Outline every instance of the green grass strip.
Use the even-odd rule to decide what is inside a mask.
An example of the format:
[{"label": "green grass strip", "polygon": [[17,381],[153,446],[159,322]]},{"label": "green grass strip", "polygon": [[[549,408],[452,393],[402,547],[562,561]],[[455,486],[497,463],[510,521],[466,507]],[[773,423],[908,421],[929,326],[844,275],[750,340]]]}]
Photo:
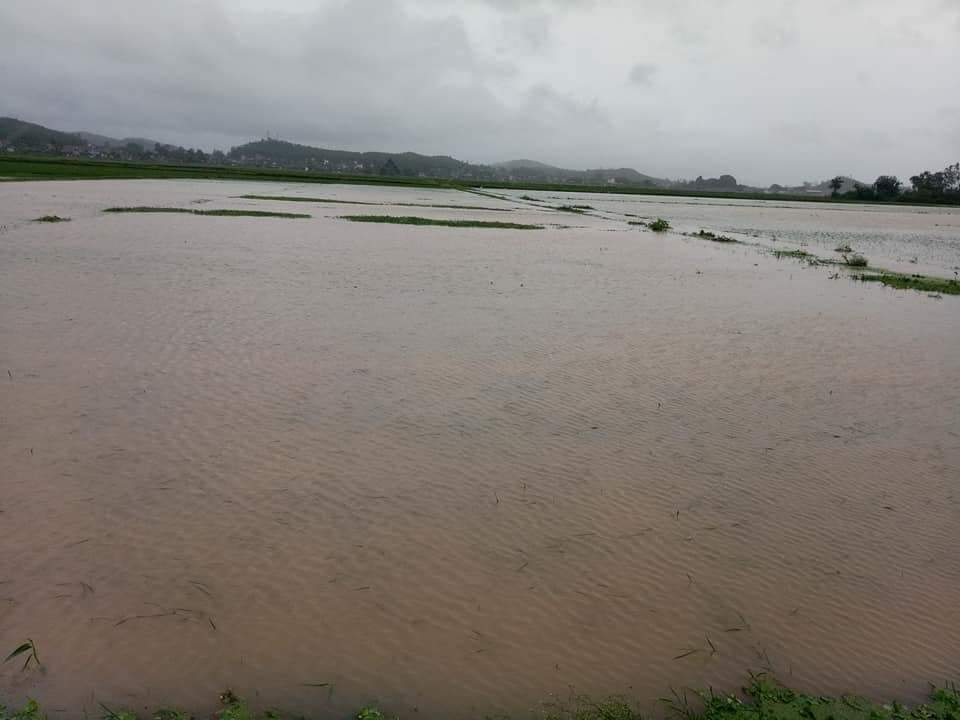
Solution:
[{"label": "green grass strip", "polygon": [[542,225],[489,221],[434,219],[411,216],[367,215],[346,215],[339,218],[355,222],[397,224],[427,226],[503,229],[530,230],[537,230],[544,229]]},{"label": "green grass strip", "polygon": [[226,209],[202,210],[185,208],[167,207],[133,206],[131,207],[114,207],[108,208],[103,211],[107,213],[176,213],[206,216],[239,217],[268,217],[291,218],[312,218],[309,214],[275,212],[248,210],[238,210]]},{"label": "green grass strip", "polygon": [[324,198],[293,196],[277,196],[265,195],[245,194],[237,197],[244,199],[295,202],[309,202],[318,203],[341,204],[363,205],[372,206],[379,206],[384,203],[363,201],[343,200],[328,198]]},{"label": "green grass strip", "polygon": [[886,286],[898,289],[908,289],[931,293],[937,293],[955,295],[960,295],[960,282],[956,279],[947,279],[915,274],[911,275],[887,272],[855,274],[852,278],[865,282],[878,282]]},{"label": "green grass strip", "polygon": [[500,212],[511,212],[513,208],[499,208],[471,205],[449,204],[416,203],[408,202],[377,202],[350,200],[341,200],[337,199],[295,196],[280,196],[247,194],[237,197],[246,199],[293,202],[308,202],[351,205],[408,207],[424,207],[446,209],[476,210]]}]

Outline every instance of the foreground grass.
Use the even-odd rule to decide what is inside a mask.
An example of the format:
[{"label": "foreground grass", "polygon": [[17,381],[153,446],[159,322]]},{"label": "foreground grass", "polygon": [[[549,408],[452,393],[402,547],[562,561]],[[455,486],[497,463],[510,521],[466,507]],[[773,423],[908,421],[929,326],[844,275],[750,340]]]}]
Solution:
[{"label": "foreground grass", "polygon": [[397,224],[430,226],[506,229],[529,230],[538,230],[543,229],[543,225],[513,223],[509,222],[464,220],[434,219],[412,216],[368,215],[346,215],[339,218],[355,222]]},{"label": "foreground grass", "polygon": [[309,214],[275,212],[264,211],[223,209],[205,210],[171,207],[132,206],[133,207],[115,207],[107,208],[102,212],[109,213],[176,213],[206,216],[244,217],[268,217],[291,218],[312,218]]},{"label": "foreground grass", "polygon": [[[771,678],[762,676],[753,676],[741,695],[719,694],[713,692],[675,693],[672,698],[664,700],[670,715],[685,720],[960,720],[960,694],[955,687],[933,688],[928,703],[910,707],[894,702],[880,705],[850,695],[834,698],[801,694],[784,687]],[[622,698],[594,701],[584,697],[576,697],[567,702],[546,705],[538,716],[543,720],[642,720],[642,716],[633,704]],[[222,709],[214,716],[220,720],[257,720],[258,716],[229,690],[221,695]],[[36,702],[31,700],[21,710],[10,710],[0,707],[0,720],[46,720],[46,715]],[[366,707],[353,716],[357,720],[392,720],[396,717],[373,707]],[[103,707],[103,720],[139,720],[135,712]],[[152,714],[153,720],[192,720],[193,716],[177,710],[161,709]],[[265,720],[276,720],[284,715],[268,710],[261,717]]]}]

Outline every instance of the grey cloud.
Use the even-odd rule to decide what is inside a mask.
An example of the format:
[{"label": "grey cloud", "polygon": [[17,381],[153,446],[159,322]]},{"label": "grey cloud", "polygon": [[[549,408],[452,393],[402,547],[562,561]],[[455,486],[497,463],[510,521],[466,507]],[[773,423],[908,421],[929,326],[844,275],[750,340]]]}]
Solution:
[{"label": "grey cloud", "polygon": [[[290,140],[337,147],[447,153],[473,161],[495,161],[523,155],[570,166],[631,165],[643,172],[674,177],[731,172],[749,183],[788,182],[852,171],[867,179],[884,171],[905,175],[957,159],[958,114],[937,114],[960,90],[949,72],[917,72],[915,67],[953,68],[960,57],[960,11],[955,0],[859,0],[755,3],[751,0],[424,0],[101,0],[91,4],[60,0],[3,0],[0,4],[0,67],[4,68],[1,112],[61,128],[146,136],[186,144],[227,147],[271,132]],[[644,91],[625,92],[625,82]]]},{"label": "grey cloud", "polygon": [[629,73],[628,79],[631,84],[641,86],[651,85],[657,72],[657,66],[650,63],[637,63],[631,69]]}]

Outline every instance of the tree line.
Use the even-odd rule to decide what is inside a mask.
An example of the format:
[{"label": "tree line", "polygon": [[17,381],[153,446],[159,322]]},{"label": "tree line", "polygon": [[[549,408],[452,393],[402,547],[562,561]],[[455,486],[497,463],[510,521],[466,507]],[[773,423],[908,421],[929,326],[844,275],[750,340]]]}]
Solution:
[{"label": "tree line", "polygon": [[841,194],[840,189],[845,181],[840,176],[833,178],[830,182],[832,197],[868,201],[889,201],[951,203],[960,203],[960,163],[956,163],[936,172],[924,171],[910,178],[911,187],[907,188],[897,176],[885,175],[879,176],[871,186],[857,182],[852,190]]}]

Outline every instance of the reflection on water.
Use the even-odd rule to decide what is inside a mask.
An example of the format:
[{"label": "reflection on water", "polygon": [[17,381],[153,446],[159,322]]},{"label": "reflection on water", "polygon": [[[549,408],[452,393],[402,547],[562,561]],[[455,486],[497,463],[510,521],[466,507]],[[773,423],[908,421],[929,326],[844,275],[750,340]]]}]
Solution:
[{"label": "reflection on water", "polygon": [[[298,194],[377,202],[506,205],[503,201],[449,191],[210,182],[100,182],[0,184],[0,413],[0,650],[33,637],[46,667],[44,674],[0,666],[0,695],[16,700],[30,694],[54,709],[174,705],[208,710],[226,685],[264,705],[334,717],[370,700],[427,716],[522,712],[554,692],[627,693],[649,706],[671,686],[736,686],[750,669],[772,668],[798,687],[913,699],[960,668],[960,326],[957,301],[853,283],[745,248],[638,232],[605,208],[617,199],[590,199],[606,216],[566,216],[516,203],[510,220],[575,225],[533,233],[346,223],[337,205],[297,203],[313,220],[99,214],[110,205],[290,208],[289,204],[235,199],[240,194]],[[738,208],[671,201],[668,217],[678,226],[792,228],[799,235],[827,232],[827,210]],[[874,224],[905,247],[957,215],[842,209],[843,232]],[[417,215],[486,219],[482,210],[417,208]],[[51,212],[73,220],[40,226],[27,220]]]}]

